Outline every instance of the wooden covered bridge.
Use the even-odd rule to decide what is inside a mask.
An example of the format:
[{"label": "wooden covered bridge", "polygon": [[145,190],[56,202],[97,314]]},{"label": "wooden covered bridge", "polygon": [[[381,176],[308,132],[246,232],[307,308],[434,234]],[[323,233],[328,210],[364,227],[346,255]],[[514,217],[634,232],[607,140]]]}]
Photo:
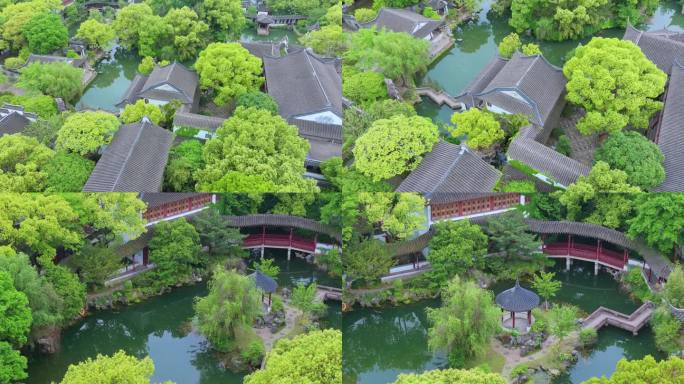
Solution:
[{"label": "wooden covered bridge", "polygon": [[[286,215],[268,214],[258,214],[242,216],[223,216],[230,225],[238,228],[261,227],[261,232],[248,234],[243,241],[243,249],[260,249],[263,257],[265,248],[288,249],[288,261],[293,250],[312,254],[316,254],[319,248],[332,248],[331,244],[319,242],[318,235],[322,234],[341,245],[341,233],[330,226],[307,218]],[[294,234],[294,229],[301,229],[315,233],[312,239]],[[286,234],[272,230],[276,228],[284,228],[290,232]]]},{"label": "wooden covered bridge", "polygon": [[[637,240],[630,239],[623,233],[616,230],[599,225],[579,222],[565,221],[548,221],[525,219],[532,232],[540,234],[543,241],[542,250],[549,258],[566,258],[568,267],[572,259],[594,262],[596,274],[600,265],[617,270],[624,270],[629,262],[629,252],[634,251],[643,257],[644,261],[643,269],[645,278],[652,288],[666,280],[672,268],[671,262],[657,250]],[[420,254],[428,245],[430,240],[434,234],[434,227],[430,230],[413,239],[388,245],[391,254],[396,257],[402,257]],[[429,262],[419,262],[416,257],[410,264],[396,267],[387,275],[390,279],[400,277],[409,277],[429,270]],[[488,221],[486,217],[471,218],[471,222],[483,225]],[[559,240],[558,235],[565,237]],[[587,239],[594,243],[587,243]],[[616,251],[617,246],[622,249]]]}]

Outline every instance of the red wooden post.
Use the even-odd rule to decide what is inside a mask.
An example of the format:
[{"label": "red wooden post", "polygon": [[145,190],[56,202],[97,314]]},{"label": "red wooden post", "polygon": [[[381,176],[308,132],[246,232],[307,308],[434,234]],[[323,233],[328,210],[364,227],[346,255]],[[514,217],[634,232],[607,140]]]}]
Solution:
[{"label": "red wooden post", "polygon": [[528,322],[528,326],[531,326],[532,324],[531,313],[531,309],[530,312],[529,310],[527,314]]},{"label": "red wooden post", "polygon": [[463,214],[463,203],[464,202],[460,201],[458,203],[458,210],[459,216],[462,216]]},{"label": "red wooden post", "polygon": [[515,329],[515,312],[511,311],[512,321],[512,328]]},{"label": "red wooden post", "polygon": [[601,241],[599,238],[597,241],[596,258],[596,260],[599,260],[600,256],[601,248]]},{"label": "red wooden post", "polygon": [[265,225],[263,225],[262,228],[262,244],[266,243],[265,242]]},{"label": "red wooden post", "polygon": [[568,256],[570,254],[571,242],[571,236],[573,235],[568,235],[567,242],[567,252]]},{"label": "red wooden post", "polygon": [[623,268],[628,262],[628,252],[626,248],[624,248],[623,251]]},{"label": "red wooden post", "polygon": [[144,247],[143,250],[143,264],[144,266],[148,265],[149,261],[149,249],[148,247]]}]

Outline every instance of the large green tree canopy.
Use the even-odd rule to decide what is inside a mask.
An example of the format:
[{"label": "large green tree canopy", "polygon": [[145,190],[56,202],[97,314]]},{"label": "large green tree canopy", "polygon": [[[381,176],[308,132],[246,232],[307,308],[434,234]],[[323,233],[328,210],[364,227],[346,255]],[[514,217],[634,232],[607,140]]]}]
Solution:
[{"label": "large green tree canopy", "polygon": [[676,384],[681,383],[684,378],[684,360],[674,356],[664,360],[656,361],[652,356],[648,355],[640,360],[633,360],[621,359],[618,363],[615,371],[610,378],[603,377],[599,378],[592,378],[582,383],[584,384],[613,384],[632,383],[655,384]]},{"label": "large green tree canopy", "polygon": [[664,156],[657,145],[638,132],[631,131],[629,132],[617,132],[611,135],[595,153],[594,161],[603,161],[609,164],[612,169],[617,169],[625,171],[628,177],[627,182],[644,190],[648,190],[661,184],[665,178],[665,171],[663,166]]},{"label": "large green tree canopy", "polygon": [[149,244],[150,250],[150,260],[156,267],[147,273],[158,287],[167,287],[190,279],[194,265],[199,264],[199,254],[201,250],[199,235],[193,226],[183,218],[172,221],[163,221],[155,225],[154,234]]},{"label": "large green tree canopy", "polygon": [[242,31],[246,23],[240,0],[206,0],[201,2],[199,9],[200,17],[209,25],[210,29],[216,36],[216,40],[224,40],[229,37],[235,37]]},{"label": "large green tree canopy", "polygon": [[65,62],[61,62],[45,63],[35,62],[23,68],[22,68],[16,85],[25,89],[42,93],[57,98],[61,98],[67,101],[74,101],[81,93],[83,88],[82,84],[83,70]]},{"label": "large green tree canopy", "polygon": [[106,24],[92,18],[88,19],[80,24],[75,37],[82,40],[91,48],[103,49],[108,47],[111,42],[116,38],[116,33],[111,25]]},{"label": "large green tree canopy", "polygon": [[34,138],[25,136],[18,134],[12,135],[3,135],[0,139],[0,190],[7,192],[30,192],[41,191],[46,187],[47,175],[44,169],[54,155],[54,151],[39,142]]},{"label": "large green tree canopy", "polygon": [[65,150],[82,155],[94,154],[102,146],[108,144],[119,127],[119,122],[115,115],[107,112],[99,111],[86,111],[73,114],[67,117],[58,133],[56,143],[56,148]]},{"label": "large green tree canopy", "polygon": [[342,384],[342,333],[338,330],[328,329],[321,331],[316,331],[301,335],[291,339],[282,339],[278,341],[272,351],[268,354],[265,369],[259,370],[245,377],[245,384],[268,384],[277,382],[286,383],[328,384]]},{"label": "large green tree canopy", "polygon": [[224,104],[242,93],[258,90],[263,82],[261,60],[251,54],[238,43],[211,43],[200,53],[195,65],[200,81],[200,86],[206,90],[213,90],[215,104]]},{"label": "large green tree canopy", "polygon": [[629,228],[627,234],[630,238],[636,238],[641,237],[649,244],[657,248],[666,254],[672,253],[674,247],[680,245],[684,244],[684,209],[684,193],[651,193],[649,194],[641,194],[637,197],[634,205],[636,213],[632,218],[628,220]]},{"label": "large green tree canopy", "polygon": [[437,126],[425,117],[417,116],[408,117],[400,115],[385,119],[376,120],[364,134],[358,138],[353,152],[355,157],[355,166],[359,171],[377,181],[388,179],[394,176],[413,170],[420,164],[423,154],[429,152],[438,140],[438,131]]},{"label": "large green tree canopy", "polygon": [[567,100],[586,109],[586,115],[578,122],[577,127],[580,132],[586,135],[598,132],[616,132],[628,126],[640,129],[646,129],[653,114],[662,108],[662,102],[656,100],[663,92],[667,77],[660,69],[643,54],[640,48],[630,41],[613,38],[594,37],[587,45],[578,46],[574,55],[564,66],[563,71],[568,80],[566,85],[567,93]]},{"label": "large green tree canopy", "polygon": [[[203,150],[205,166],[196,175],[199,190],[216,191],[213,184],[218,182],[227,174],[232,171],[248,176],[258,176],[265,182],[271,183],[276,189],[271,192],[311,192],[317,189],[312,180],[304,179],[304,161],[309,149],[309,143],[299,136],[297,128],[289,124],[279,116],[262,109],[238,107],[232,116],[216,131],[217,135],[206,143]],[[224,185],[224,191],[232,191],[231,185]]]},{"label": "large green tree canopy", "polygon": [[430,273],[438,283],[446,283],[451,277],[463,274],[471,268],[476,267],[482,268],[484,264],[484,257],[487,251],[488,238],[479,225],[470,224],[468,220],[461,220],[455,221],[447,220],[435,224],[436,232],[429,244],[430,251],[426,257],[432,267]]},{"label": "large green tree canopy", "polygon": [[23,47],[26,43],[23,32],[25,25],[31,21],[36,16],[50,12],[60,10],[63,8],[61,0],[33,0],[29,1],[12,3],[3,8],[0,12],[0,20],[2,20],[0,48],[6,49],[7,48],[17,51]]},{"label": "large green tree canopy", "polygon": [[[600,161],[594,165],[588,176],[580,176],[576,182],[572,184],[564,191],[558,193],[560,203],[566,208],[568,220],[581,220],[591,223],[606,226],[610,228],[619,228],[632,210],[631,194],[640,192],[640,188],[627,184],[627,175],[624,171],[611,169],[607,163]],[[589,213],[586,217],[580,216]]]},{"label": "large green tree canopy", "polygon": [[118,351],[111,356],[98,355],[95,359],[89,358],[82,362],[70,365],[65,375],[60,384],[151,384],[150,379],[154,372],[154,363],[148,356],[141,360],[129,355],[122,351]]},{"label": "large green tree canopy", "polygon": [[477,149],[486,149],[491,147],[505,137],[505,133],[500,124],[492,113],[488,111],[483,111],[477,108],[471,108],[465,112],[455,113],[451,116],[451,121],[455,124],[455,128],[449,128],[449,132],[455,137],[465,136],[467,145],[472,148]]},{"label": "large green tree canopy", "polygon": [[400,33],[383,30],[379,31],[372,29],[361,29],[353,34],[349,50],[344,55],[345,61],[363,71],[373,70],[382,73],[385,77],[409,83],[411,78],[416,72],[426,69],[429,63],[429,42],[423,39],[417,39],[406,33]]},{"label": "large green tree canopy", "polygon": [[67,29],[59,15],[52,13],[43,13],[34,17],[27,23],[23,27],[23,34],[28,43],[28,47],[31,52],[41,54],[51,53],[58,49],[65,48],[68,44],[68,33]]}]

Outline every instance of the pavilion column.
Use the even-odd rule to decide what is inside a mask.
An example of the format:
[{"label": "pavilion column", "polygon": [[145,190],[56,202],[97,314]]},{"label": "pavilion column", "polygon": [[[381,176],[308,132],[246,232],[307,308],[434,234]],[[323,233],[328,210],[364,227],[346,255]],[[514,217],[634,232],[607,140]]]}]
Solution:
[{"label": "pavilion column", "polygon": [[512,328],[515,329],[515,312],[511,311],[512,323]]},{"label": "pavilion column", "polygon": [[531,326],[532,324],[532,318],[531,311],[530,309],[527,313],[528,326]]}]

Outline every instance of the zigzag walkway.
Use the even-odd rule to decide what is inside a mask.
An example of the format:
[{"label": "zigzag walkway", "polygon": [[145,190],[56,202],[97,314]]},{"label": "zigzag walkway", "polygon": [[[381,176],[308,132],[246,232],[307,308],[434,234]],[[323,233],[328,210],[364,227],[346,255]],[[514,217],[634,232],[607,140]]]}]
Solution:
[{"label": "zigzag walkway", "polygon": [[597,330],[606,325],[611,325],[631,332],[636,335],[641,328],[650,320],[653,310],[653,304],[649,301],[647,301],[630,315],[627,315],[620,312],[603,307],[600,307],[582,321],[582,329],[593,328]]},{"label": "zigzag walkway", "polygon": [[462,110],[465,106],[465,102],[460,100],[462,96],[454,97],[442,91],[437,91],[431,88],[427,87],[419,87],[414,90],[418,96],[424,96],[429,98],[435,103],[441,106],[443,104],[454,110]]}]

